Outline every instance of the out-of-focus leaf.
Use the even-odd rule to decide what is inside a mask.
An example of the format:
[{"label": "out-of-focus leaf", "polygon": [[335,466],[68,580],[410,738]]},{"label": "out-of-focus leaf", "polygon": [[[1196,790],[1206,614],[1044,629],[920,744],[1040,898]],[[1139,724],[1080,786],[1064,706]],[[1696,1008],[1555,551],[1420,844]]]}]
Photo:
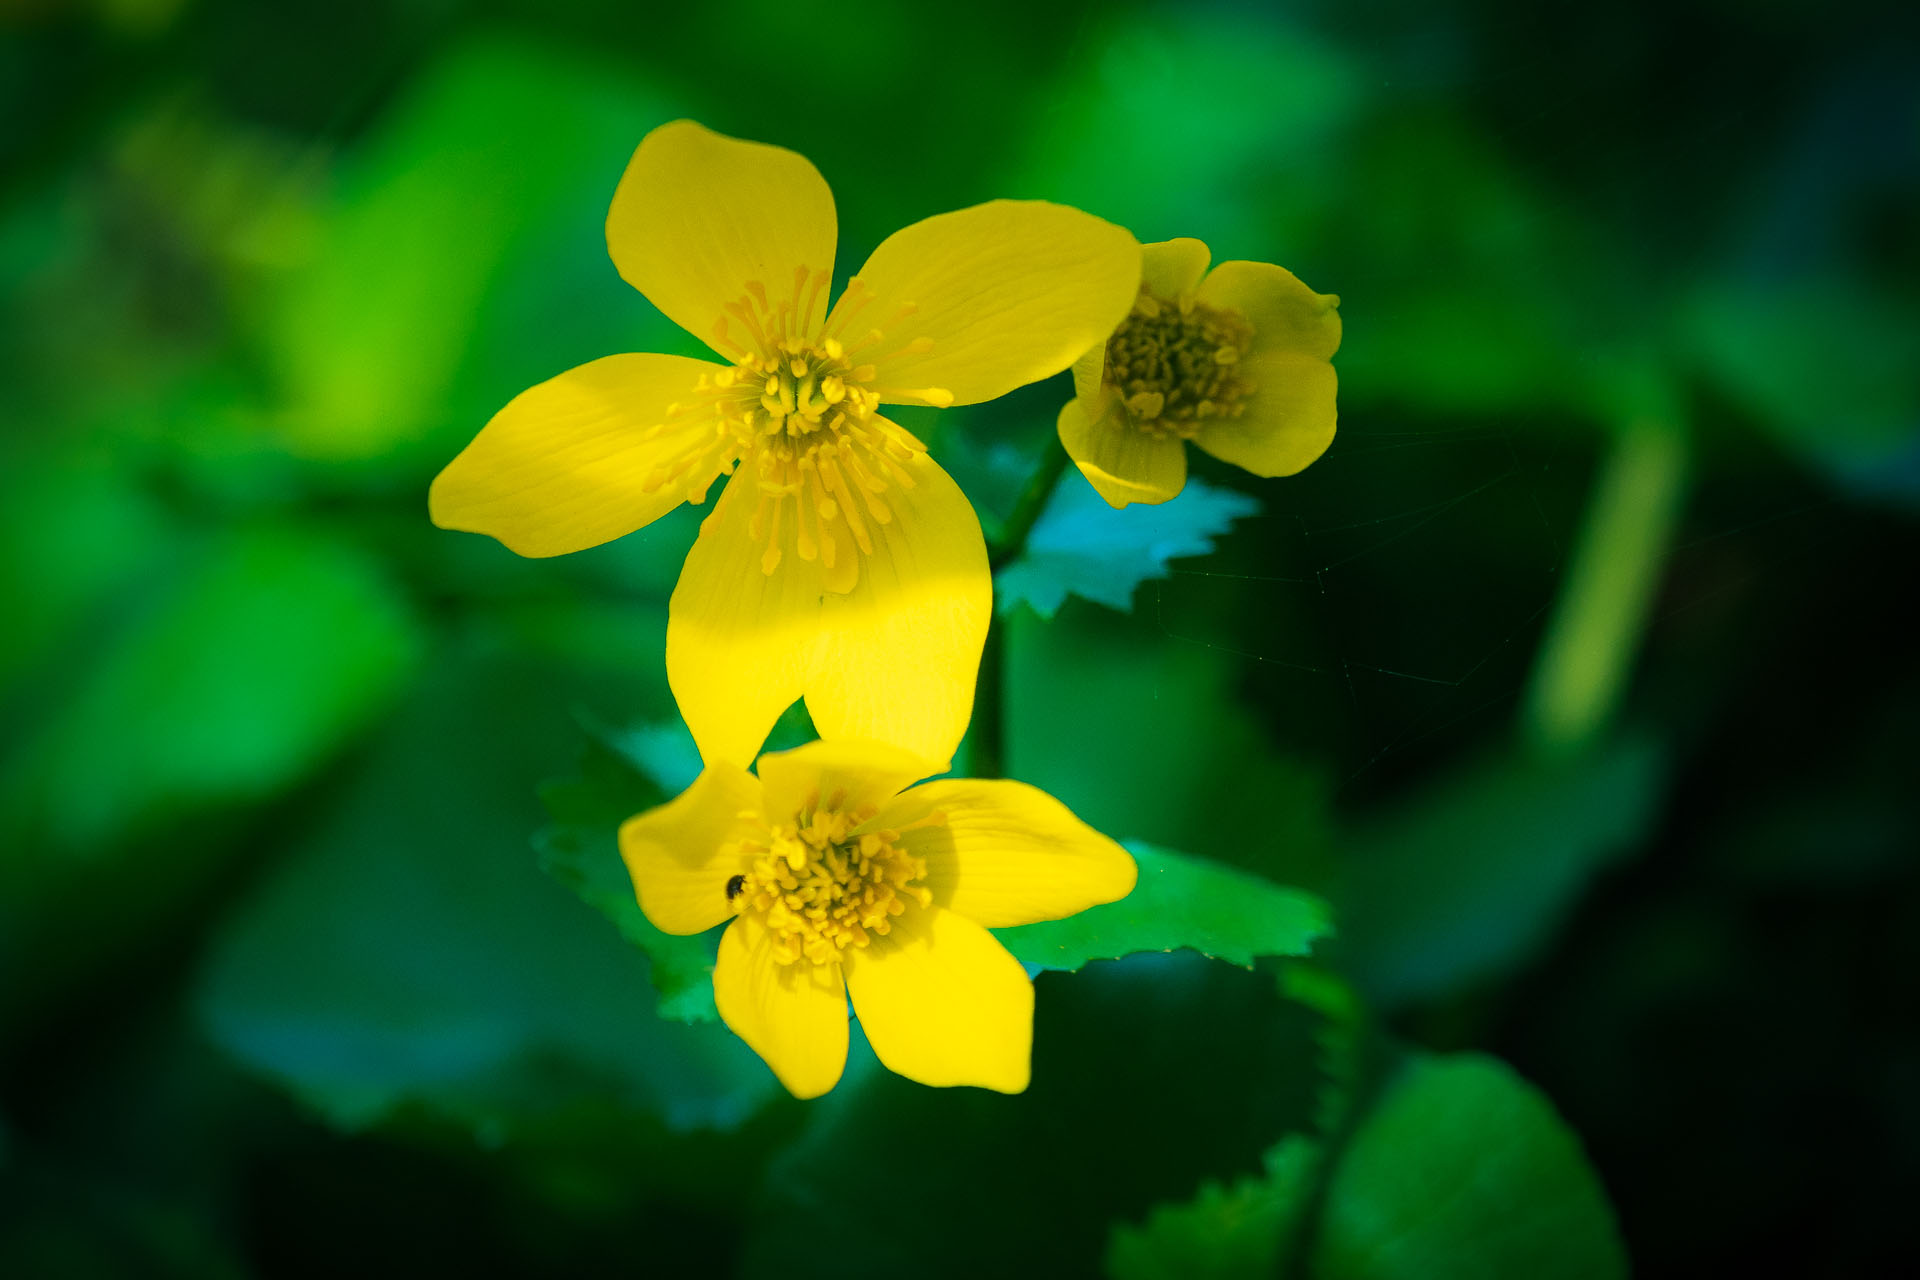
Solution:
[{"label": "out-of-focus leaf", "polygon": [[1229,1186],[1206,1182],[1190,1202],[1157,1205],[1143,1225],[1118,1224],[1110,1240],[1105,1261],[1107,1274],[1117,1280],[1269,1280],[1293,1250],[1311,1195],[1313,1178],[1320,1161],[1321,1143],[1304,1135],[1290,1134],[1265,1154],[1265,1175],[1240,1179]]},{"label": "out-of-focus leaf", "polygon": [[1576,1138],[1541,1094],[1498,1061],[1475,1053],[1414,1060],[1362,1124],[1331,1175],[1311,1270],[1321,1280],[1606,1280],[1627,1275],[1626,1259],[1609,1203]]},{"label": "out-of-focus leaf", "polygon": [[1055,615],[1069,593],[1124,611],[1131,608],[1134,592],[1141,582],[1167,576],[1169,560],[1211,553],[1216,538],[1225,533],[1234,520],[1256,513],[1260,504],[1250,496],[1190,478],[1182,492],[1168,503],[1112,509],[1079,475],[1066,475],[1030,535],[1023,556],[1000,572],[995,582],[998,607],[1004,614],[1024,602],[1046,619]]},{"label": "out-of-focus leaf", "polygon": [[1768,285],[1756,282],[1725,283],[1703,290],[1682,313],[1684,336],[1711,376],[1785,442],[1806,456],[1843,471],[1884,462],[1914,449],[1920,426],[1920,327],[1913,323],[1911,305],[1842,278],[1819,278]]},{"label": "out-of-focus leaf", "polygon": [[0,498],[0,596],[10,604],[8,624],[0,630],[0,692],[8,692],[21,674],[74,642],[78,630],[96,616],[112,593],[128,584],[165,547],[167,529],[162,510],[123,472],[112,468],[8,457]]},{"label": "out-of-focus leaf", "polygon": [[541,798],[553,820],[536,838],[541,867],[615,924],[623,938],[647,953],[660,1016],[690,1022],[716,1019],[711,980],[715,944],[708,935],[674,936],[655,928],[642,913],[616,841],[619,824],[635,814],[664,802],[668,797],[655,783],[597,743],[590,751],[580,779],[551,783],[541,788]]},{"label": "out-of-focus leaf", "polygon": [[60,849],[94,849],[140,825],[183,810],[262,799],[293,783],[320,764],[388,703],[417,657],[419,641],[412,612],[375,564],[347,544],[288,529],[264,529],[223,537],[145,617],[128,625],[32,745],[6,794],[5,815]]},{"label": "out-of-focus leaf", "polygon": [[[448,420],[448,393],[489,310],[483,304],[533,229],[562,211],[596,251],[608,299],[624,290],[598,241],[606,202],[635,143],[668,114],[589,61],[525,41],[478,40],[460,46],[424,74],[352,165],[312,262],[292,276],[271,318],[267,339],[288,403],[281,434],[295,454],[318,459],[372,459],[433,438],[434,427],[459,435],[463,425]],[[569,364],[610,352],[571,352]],[[536,327],[525,339],[541,343],[545,331]],[[574,317],[588,313],[575,292]],[[636,298],[633,321],[647,310]]]},{"label": "out-of-focus leaf", "polygon": [[1270,880],[1324,890],[1336,850],[1328,778],[1311,760],[1275,753],[1269,730],[1237,692],[1238,669],[1205,643],[1184,643],[1172,632],[1195,623],[1168,610],[1164,621],[1157,606],[1125,620],[1093,609],[1069,609],[1049,623],[1025,611],[1006,617],[1008,774],[1042,788],[1094,826],[1257,872]]},{"label": "out-of-focus leaf", "polygon": [[200,1008],[216,1041],[254,1069],[275,1077],[340,1125],[366,1125],[409,1103],[501,1132],[576,1102],[607,1102],[657,1115],[670,1130],[735,1126],[779,1090],[765,1066],[723,1027],[683,1025],[654,1016],[645,959],[535,865],[527,844],[542,818],[534,787],[578,747],[578,728],[562,710],[585,678],[570,663],[505,656],[481,639],[452,645],[432,667],[418,695],[353,783],[340,809],[304,837],[216,939],[200,991]]},{"label": "out-of-focus leaf", "polygon": [[1365,1010],[1351,985],[1334,973],[1308,962],[1289,962],[1283,969],[1280,986],[1285,995],[1321,1016],[1322,1021],[1315,1037],[1321,1074],[1314,1126],[1319,1135],[1331,1137],[1343,1131],[1361,1088],[1362,1042],[1368,1025]]},{"label": "out-of-focus leaf", "polygon": [[1343,296],[1344,340],[1338,357],[1343,408],[1367,408],[1384,401],[1468,413],[1590,409],[1595,352],[1645,339],[1652,306],[1634,287],[1633,261],[1615,243],[1596,233],[1566,201],[1553,199],[1463,116],[1443,110],[1380,116],[1355,132],[1338,173],[1338,187],[1322,193],[1325,208],[1345,222],[1334,238],[1360,255],[1332,266],[1364,274],[1350,279],[1305,277],[1314,288]]},{"label": "out-of-focus leaf", "polygon": [[242,1280],[252,1272],[241,1261],[233,1240],[222,1236],[211,1216],[173,1197],[128,1190],[124,1184],[103,1177],[75,1185],[77,1178],[63,1169],[57,1176],[36,1170],[37,1175],[10,1179],[7,1212],[0,1216],[0,1274],[15,1276],[137,1276],[160,1280]]},{"label": "out-of-focus leaf", "polygon": [[1126,898],[1061,919],[994,931],[1003,944],[1024,963],[1053,969],[1074,970],[1095,959],[1113,959],[1140,952],[1166,952],[1184,947],[1237,965],[1250,966],[1258,956],[1300,956],[1333,930],[1326,904],[1313,896],[1231,868],[1136,843],[1130,847],[1140,870],[1137,886]]},{"label": "out-of-focus leaf", "polygon": [[1081,205],[1127,225],[1145,242],[1185,235],[1207,239],[1220,259],[1278,253],[1299,245],[1304,228],[1323,204],[1328,169],[1341,161],[1336,141],[1360,105],[1365,72],[1339,49],[1261,12],[1174,8],[1148,16],[1117,12],[1114,20],[1089,34],[1087,56],[1072,59],[1073,73],[1038,119],[1018,181],[1020,192]]},{"label": "out-of-focus leaf", "polygon": [[1385,1007],[1437,996],[1501,973],[1526,959],[1548,936],[1596,871],[1630,850],[1651,821],[1662,792],[1666,753],[1650,739],[1620,737],[1577,757],[1554,759],[1518,754],[1496,756],[1436,784],[1389,815],[1355,831],[1335,902],[1341,920],[1341,965],[1369,997]]}]

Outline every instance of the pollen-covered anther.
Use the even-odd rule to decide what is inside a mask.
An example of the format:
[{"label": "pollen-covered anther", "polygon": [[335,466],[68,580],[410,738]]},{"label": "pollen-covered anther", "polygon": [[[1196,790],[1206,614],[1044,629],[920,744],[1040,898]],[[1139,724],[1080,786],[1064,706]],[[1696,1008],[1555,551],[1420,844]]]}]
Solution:
[{"label": "pollen-covered anther", "polygon": [[910,465],[925,446],[875,413],[883,398],[945,406],[953,397],[942,388],[902,389],[875,386],[881,362],[932,351],[933,341],[901,330],[918,309],[910,304],[896,308],[881,326],[848,331],[874,297],[856,277],[826,320],[815,316],[827,274],[803,269],[796,274],[788,297],[777,298],[759,281],[748,282],[713,330],[715,343],[735,357],[735,364],[698,388],[695,407],[717,408],[725,464],[748,459],[760,494],[747,524],[764,574],[773,575],[790,555],[826,569],[829,590],[848,591],[857,575],[856,556],[875,552],[875,530],[894,521],[894,507],[882,496],[891,488],[914,488]]},{"label": "pollen-covered anther", "polygon": [[[784,966],[806,960],[819,965],[838,962],[846,950],[868,946],[874,938],[891,932],[894,920],[912,908],[931,905],[931,892],[923,884],[927,863],[900,847],[902,830],[869,827],[877,812],[872,806],[850,809],[823,807],[816,796],[788,823],[773,826],[763,839],[741,845],[752,869],[726,887],[736,914],[759,914],[771,934],[773,959]],[[934,824],[945,820],[937,813],[912,825]]]},{"label": "pollen-covered anther", "polygon": [[1156,297],[1143,288],[1130,315],[1113,335],[1106,348],[1104,383],[1118,393],[1134,425],[1146,435],[1196,437],[1210,417],[1240,417],[1254,388],[1241,374],[1241,361],[1252,345],[1253,327],[1237,310],[1207,306],[1188,294],[1171,300]]}]

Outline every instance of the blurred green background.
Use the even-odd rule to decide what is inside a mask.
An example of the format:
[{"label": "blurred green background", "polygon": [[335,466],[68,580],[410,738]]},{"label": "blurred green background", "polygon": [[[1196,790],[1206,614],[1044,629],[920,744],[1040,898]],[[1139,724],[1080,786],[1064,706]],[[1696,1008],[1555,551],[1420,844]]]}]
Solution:
[{"label": "blurred green background", "polygon": [[[1920,763],[1913,607],[1920,571],[1920,49],[1910,5],[1702,0],[1687,5],[1014,3],[681,6],[440,0],[0,0],[0,1241],[6,1275],[728,1274],[1153,1274],[1151,1209],[1186,1202],[1212,1244],[1260,1216],[1252,1178],[1278,1184],[1341,1059],[1474,1050],[1504,1058],[1580,1137],[1639,1275],[1885,1275],[1920,1248]],[[1151,239],[1198,235],[1222,258],[1276,260],[1343,302],[1340,436],[1301,477],[1262,482],[1194,455],[1200,484],[1178,503],[1104,523],[1070,475],[1002,606],[1006,770],[1057,795],[1093,824],[1325,894],[1340,925],[1312,971],[1148,955],[1039,978],[1035,1087],[1020,1099],[907,1085],[860,1056],[834,1096],[800,1106],[720,1026],[658,1014],[647,962],[534,851],[607,838],[621,804],[553,781],[614,770],[633,807],[683,785],[689,760],[661,667],[665,609],[697,512],[580,556],[534,563],[426,522],[425,485],[500,404],[534,381],[615,350],[697,350],[614,274],[601,237],[607,199],[639,136],[679,115],[810,156],[837,194],[843,278],[892,229],[994,195],[1069,200]],[[988,406],[915,420],[994,529],[1051,434],[1064,377]],[[1343,1253],[1342,1197],[1444,1146],[1404,1091],[1353,1141],[1304,1275],[1490,1275],[1437,1241],[1423,1260]],[[1570,1243],[1538,1275],[1612,1273]],[[1459,1144],[1485,1143],[1472,1111],[1446,1105]]]}]

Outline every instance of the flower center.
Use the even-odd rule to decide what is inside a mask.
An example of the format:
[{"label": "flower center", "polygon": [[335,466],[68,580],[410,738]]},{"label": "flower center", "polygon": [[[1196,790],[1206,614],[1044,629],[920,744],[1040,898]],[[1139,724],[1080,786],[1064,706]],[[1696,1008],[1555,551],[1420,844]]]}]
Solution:
[{"label": "flower center", "polygon": [[[750,872],[728,880],[727,892],[736,914],[759,913],[773,936],[773,956],[782,965],[805,959],[817,964],[836,963],[847,949],[867,946],[873,937],[888,934],[893,920],[914,905],[929,906],[932,893],[919,883],[926,874],[926,862],[900,848],[900,829],[859,830],[878,811],[872,806],[851,810],[819,807],[817,797],[789,823],[772,827],[765,839],[744,841],[739,848],[752,859]],[[945,821],[937,814],[921,820],[925,825]]]},{"label": "flower center", "polygon": [[1239,416],[1253,387],[1243,378],[1239,363],[1251,346],[1253,327],[1237,310],[1210,307],[1185,294],[1171,302],[1154,297],[1143,287],[1132,311],[1107,344],[1104,381],[1121,395],[1138,430],[1156,437],[1195,437],[1210,418]]},{"label": "flower center", "polygon": [[817,561],[827,570],[830,589],[850,590],[858,569],[854,553],[872,554],[875,528],[893,520],[888,490],[915,486],[907,467],[926,447],[909,433],[876,414],[882,399],[946,406],[953,398],[945,389],[883,387],[876,383],[886,360],[930,352],[931,338],[906,336],[902,327],[918,309],[909,303],[878,322],[866,312],[875,298],[858,277],[852,279],[829,315],[816,320],[828,276],[823,270],[797,269],[788,296],[775,299],[761,281],[748,281],[740,298],[729,304],[710,335],[718,347],[734,356],[734,366],[701,377],[690,402],[670,406],[664,432],[711,414],[712,434],[698,439],[683,460],[656,481],[685,484],[691,501],[701,502],[711,481],[746,460],[759,496],[748,533],[762,547],[761,568],[770,576],[790,550],[804,561]]}]

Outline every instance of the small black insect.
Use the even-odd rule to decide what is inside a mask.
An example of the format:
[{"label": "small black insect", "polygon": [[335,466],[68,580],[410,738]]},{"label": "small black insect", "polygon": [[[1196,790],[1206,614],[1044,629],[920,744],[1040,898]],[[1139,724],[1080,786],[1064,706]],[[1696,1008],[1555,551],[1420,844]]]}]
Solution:
[{"label": "small black insect", "polygon": [[727,881],[725,890],[727,899],[731,901],[743,890],[745,878],[744,874],[736,874]]}]

